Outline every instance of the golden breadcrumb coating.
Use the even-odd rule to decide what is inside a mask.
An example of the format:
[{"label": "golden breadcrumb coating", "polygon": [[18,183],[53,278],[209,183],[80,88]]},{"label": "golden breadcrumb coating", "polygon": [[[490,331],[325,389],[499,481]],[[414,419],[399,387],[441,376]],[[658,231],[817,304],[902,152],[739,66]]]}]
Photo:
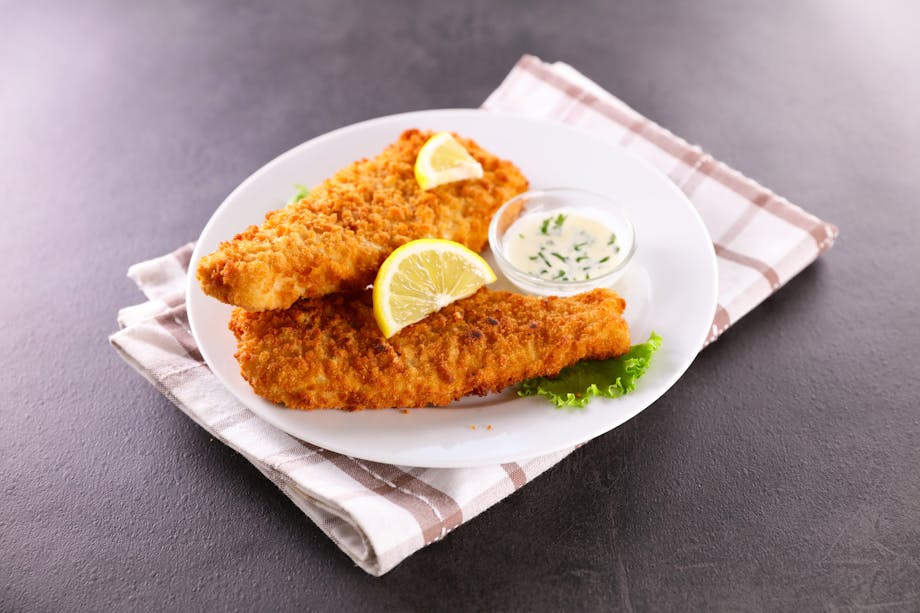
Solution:
[{"label": "golden breadcrumb coating", "polygon": [[286,310],[257,312],[235,309],[229,324],[238,341],[237,357],[242,375],[259,395],[292,408],[305,409],[335,408],[346,409],[441,406],[468,394],[486,395],[529,377],[553,375],[581,359],[603,359],[624,354],[630,347],[629,329],[622,317],[625,301],[611,290],[598,289],[572,297],[537,298],[483,288],[471,297],[459,300],[387,339],[379,332],[367,294],[337,294],[301,300]]},{"label": "golden breadcrumb coating", "polygon": [[411,240],[428,237],[455,240],[478,252],[485,247],[490,216],[506,201],[527,189],[528,181],[514,165],[487,152],[470,139],[457,138],[483,167],[484,177],[447,184],[422,192],[413,173],[418,150],[433,133],[410,129],[375,158],[356,161],[311,190],[305,198],[268,214],[261,226],[251,226],[200,260],[196,275],[203,292],[220,300],[252,311],[286,308],[302,297],[315,297],[341,291],[362,289],[372,282],[381,263],[395,248]]}]

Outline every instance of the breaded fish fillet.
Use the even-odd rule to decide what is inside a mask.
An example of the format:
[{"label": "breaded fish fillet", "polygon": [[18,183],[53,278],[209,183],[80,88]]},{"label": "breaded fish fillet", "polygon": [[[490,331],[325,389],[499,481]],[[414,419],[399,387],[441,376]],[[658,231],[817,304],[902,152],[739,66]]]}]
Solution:
[{"label": "breaded fish fillet", "polygon": [[457,137],[483,168],[484,178],[454,182],[422,192],[413,173],[418,150],[433,133],[409,130],[375,158],[356,161],[311,190],[305,198],[268,214],[261,226],[251,226],[200,260],[196,276],[204,292],[222,301],[254,311],[286,308],[302,297],[314,297],[345,290],[359,290],[371,283],[381,263],[397,246],[417,238],[443,238],[457,241],[478,252],[485,246],[491,215],[507,200],[527,189],[528,181],[514,165],[487,152],[472,141]]},{"label": "breaded fish fillet", "polygon": [[237,357],[242,375],[259,395],[292,408],[305,409],[329,408],[352,409],[445,405],[469,393],[484,395],[530,377],[552,375],[583,358],[601,359],[625,354],[630,345],[628,326],[621,316],[626,303],[615,292],[599,289],[569,298],[538,298],[481,289],[471,297],[457,301],[386,340],[375,322],[369,300],[365,295],[335,294],[320,298],[300,300],[287,310],[258,312],[235,309],[229,324],[238,341]]}]

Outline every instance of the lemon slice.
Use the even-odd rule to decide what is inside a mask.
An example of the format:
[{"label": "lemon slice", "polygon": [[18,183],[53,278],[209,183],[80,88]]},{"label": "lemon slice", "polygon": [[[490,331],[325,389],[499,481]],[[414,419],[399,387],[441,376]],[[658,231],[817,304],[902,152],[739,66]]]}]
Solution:
[{"label": "lemon slice", "polygon": [[375,318],[385,337],[389,338],[404,327],[421,320],[430,314],[457,300],[471,295],[483,286],[496,280],[496,275],[487,262],[471,250],[456,242],[439,239],[419,239],[405,244],[393,251],[382,264],[373,285],[373,310]]},{"label": "lemon slice", "polygon": [[483,178],[483,168],[449,132],[439,132],[430,137],[421,148],[418,154],[414,169],[416,179],[422,190],[427,190],[443,184],[469,179]]}]

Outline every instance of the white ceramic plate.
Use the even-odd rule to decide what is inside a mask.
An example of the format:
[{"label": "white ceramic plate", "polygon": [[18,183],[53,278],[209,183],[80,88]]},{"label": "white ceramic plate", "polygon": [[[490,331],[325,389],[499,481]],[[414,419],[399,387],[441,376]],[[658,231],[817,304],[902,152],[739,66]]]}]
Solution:
[{"label": "white ceramic plate", "polygon": [[[616,427],[649,406],[677,381],[698,354],[713,320],[717,288],[716,262],[710,238],[695,208],[668,179],[651,166],[622,149],[604,143],[583,132],[556,123],[482,111],[456,109],[406,113],[358,123],[315,138],[279,156],[249,177],[226,198],[204,229],[194,251],[188,283],[188,311],[191,327],[202,354],[216,376],[242,403],[266,421],[296,437],[327,449],[363,459],[403,465],[429,467],[472,467],[522,460],[585,442]],[[204,295],[193,276],[198,260],[248,225],[260,223],[267,211],[281,207],[294,193],[294,184],[314,185],[356,159],[375,155],[407,128],[450,130],[472,138],[496,155],[514,161],[531,181],[531,188],[578,187],[608,195],[627,208],[636,227],[638,247],[630,273],[617,286],[629,304],[626,315],[633,331],[633,342],[643,342],[652,328],[662,336],[663,344],[635,392],[616,400],[594,398],[584,410],[557,410],[543,397],[516,398],[512,390],[483,398],[466,398],[448,408],[346,412],[336,411],[301,411],[286,409],[256,396],[240,375],[234,356],[235,340],[227,325],[232,308]]]}]

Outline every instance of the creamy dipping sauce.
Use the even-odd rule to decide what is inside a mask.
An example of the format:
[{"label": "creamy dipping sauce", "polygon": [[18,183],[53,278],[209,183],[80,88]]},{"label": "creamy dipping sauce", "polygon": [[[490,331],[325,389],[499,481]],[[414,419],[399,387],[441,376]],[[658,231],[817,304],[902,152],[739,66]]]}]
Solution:
[{"label": "creamy dipping sauce", "polygon": [[589,280],[600,276],[614,269],[626,255],[622,248],[614,231],[599,219],[574,210],[561,209],[550,213],[532,213],[518,219],[506,230],[503,253],[504,257],[520,270],[549,281],[560,282]]}]

